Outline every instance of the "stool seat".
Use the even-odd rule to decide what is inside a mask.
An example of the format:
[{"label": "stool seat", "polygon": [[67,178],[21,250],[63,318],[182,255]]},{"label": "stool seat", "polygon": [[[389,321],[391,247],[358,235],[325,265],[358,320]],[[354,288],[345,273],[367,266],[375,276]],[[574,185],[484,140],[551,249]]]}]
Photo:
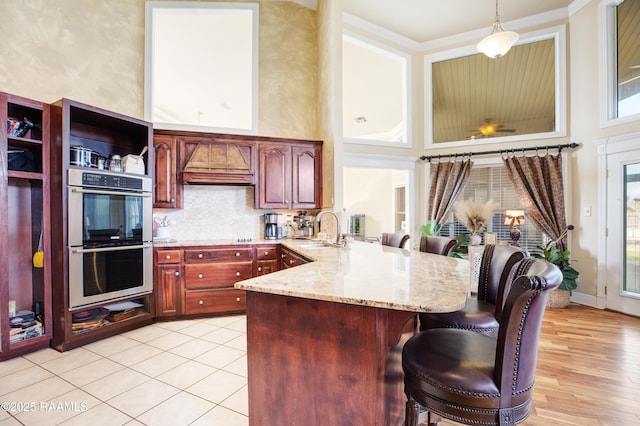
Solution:
[{"label": "stool seat", "polygon": [[[424,379],[412,382],[412,393],[414,397],[423,392],[430,394],[435,399],[446,401],[456,400],[467,408],[471,407],[499,409],[500,393],[494,379],[496,339],[476,333],[470,333],[466,330],[449,328],[440,328],[416,335],[404,345],[402,360],[403,370],[415,377],[420,377]],[[437,413],[440,407],[436,404],[429,406]],[[482,400],[477,398],[477,394],[483,394]]]}]

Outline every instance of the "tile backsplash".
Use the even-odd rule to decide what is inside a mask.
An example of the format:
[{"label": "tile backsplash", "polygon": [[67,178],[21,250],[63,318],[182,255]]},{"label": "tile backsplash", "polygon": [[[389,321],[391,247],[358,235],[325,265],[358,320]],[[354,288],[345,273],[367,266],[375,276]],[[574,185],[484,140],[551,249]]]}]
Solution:
[{"label": "tile backsplash", "polygon": [[[254,240],[262,238],[264,233],[262,215],[269,210],[254,209],[254,186],[229,186],[185,185],[183,193],[183,209],[154,209],[154,216],[167,216],[170,222],[170,238],[178,240],[207,240],[249,238]],[[156,232],[154,223],[154,237]]]}]

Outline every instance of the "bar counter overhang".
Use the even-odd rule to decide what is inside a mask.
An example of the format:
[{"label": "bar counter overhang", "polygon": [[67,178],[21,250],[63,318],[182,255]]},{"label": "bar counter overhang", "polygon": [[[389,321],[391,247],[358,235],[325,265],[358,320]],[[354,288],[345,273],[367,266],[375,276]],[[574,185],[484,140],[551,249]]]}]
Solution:
[{"label": "bar counter overhang", "polygon": [[318,247],[292,240],[283,240],[282,244],[315,261],[310,263],[237,283],[236,288],[247,290],[247,346],[249,401],[249,420],[251,425],[401,425],[404,418],[403,376],[400,362],[402,345],[413,331],[415,314],[419,312],[452,312],[464,307],[469,284],[469,263],[465,260],[360,242],[350,243],[348,248]]}]

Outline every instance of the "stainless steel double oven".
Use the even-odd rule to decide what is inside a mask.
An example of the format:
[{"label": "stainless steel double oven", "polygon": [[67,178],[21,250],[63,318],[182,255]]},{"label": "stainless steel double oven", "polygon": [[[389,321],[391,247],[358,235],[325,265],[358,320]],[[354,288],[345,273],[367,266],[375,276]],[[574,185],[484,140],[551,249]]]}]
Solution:
[{"label": "stainless steel double oven", "polygon": [[152,180],[145,176],[81,169],[69,169],[68,185],[69,307],[73,309],[95,305],[149,293],[153,291],[152,264],[153,260],[152,245]]}]

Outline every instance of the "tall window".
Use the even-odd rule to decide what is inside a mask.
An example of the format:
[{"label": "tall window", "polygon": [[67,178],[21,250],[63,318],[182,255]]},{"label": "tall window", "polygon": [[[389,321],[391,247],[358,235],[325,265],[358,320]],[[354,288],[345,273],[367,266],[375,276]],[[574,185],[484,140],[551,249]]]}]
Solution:
[{"label": "tall window", "polygon": [[257,133],[258,47],[258,5],[253,3],[189,2],[146,2],[145,52],[145,118],[159,128],[210,131],[229,131],[241,133]]},{"label": "tall window", "polygon": [[394,232],[406,231],[406,186],[398,186],[394,188],[394,228],[395,228]]},{"label": "tall window", "polygon": [[343,135],[346,142],[411,147],[408,121],[409,113],[409,55],[400,52],[354,35],[343,34],[342,55],[343,103]]},{"label": "tall window", "polygon": [[[505,210],[519,209],[523,208],[508,177],[506,169],[502,163],[488,166],[474,165],[471,171],[469,179],[458,201],[472,199],[481,202],[492,200],[499,204],[494,213],[484,232],[496,232],[498,243],[511,241],[510,235],[511,225],[505,225]],[[522,232],[518,242],[520,246],[527,250],[531,250],[537,245],[542,245],[545,240],[544,234],[538,230],[525,213],[525,224],[517,227]],[[452,236],[469,233],[465,226],[452,214],[449,221],[444,225],[441,235]]]}]

